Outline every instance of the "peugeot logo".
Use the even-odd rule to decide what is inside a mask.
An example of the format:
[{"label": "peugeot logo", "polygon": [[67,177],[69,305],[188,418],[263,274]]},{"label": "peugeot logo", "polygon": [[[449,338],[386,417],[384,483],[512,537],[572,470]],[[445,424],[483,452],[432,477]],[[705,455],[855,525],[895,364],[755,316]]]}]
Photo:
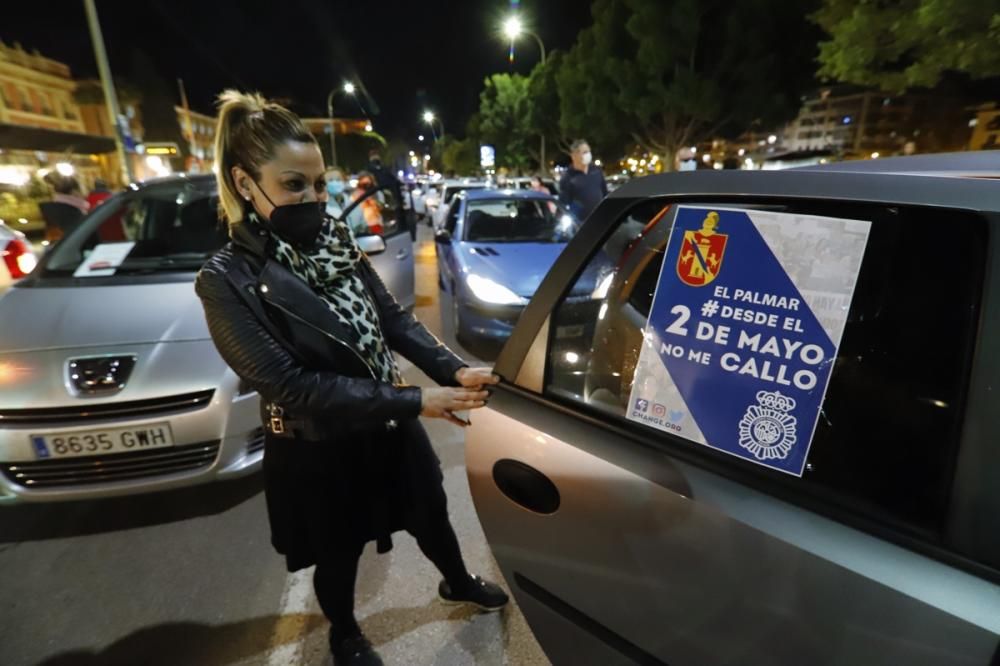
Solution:
[{"label": "peugeot logo", "polygon": [[120,356],[105,356],[70,359],[67,365],[69,385],[79,395],[91,396],[117,393],[124,388],[136,361],[136,355],[122,355]]}]

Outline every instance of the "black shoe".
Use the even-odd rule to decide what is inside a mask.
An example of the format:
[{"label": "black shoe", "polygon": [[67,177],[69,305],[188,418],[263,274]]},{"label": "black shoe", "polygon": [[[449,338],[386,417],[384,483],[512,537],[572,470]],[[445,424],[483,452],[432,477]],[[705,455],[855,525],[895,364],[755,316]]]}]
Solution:
[{"label": "black shoe", "polygon": [[384,666],[383,661],[366,638],[362,634],[335,642],[331,640],[331,649],[334,666]]},{"label": "black shoe", "polygon": [[471,576],[466,585],[459,589],[453,590],[447,581],[442,580],[439,586],[439,596],[443,602],[450,604],[459,604],[470,603],[482,610],[490,612],[499,610],[509,603],[509,597],[498,585],[484,580],[477,576]]}]

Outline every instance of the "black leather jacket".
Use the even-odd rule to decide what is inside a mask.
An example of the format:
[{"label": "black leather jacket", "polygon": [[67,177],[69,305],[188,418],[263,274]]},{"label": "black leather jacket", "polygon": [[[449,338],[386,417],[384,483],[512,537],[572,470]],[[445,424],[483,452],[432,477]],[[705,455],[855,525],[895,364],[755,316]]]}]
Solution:
[{"label": "black leather jacket", "polygon": [[[266,254],[267,234],[244,222],[231,227],[231,241],[204,265],[194,285],[202,302],[213,341],[226,363],[252,388],[262,396],[262,416],[270,431],[307,440],[321,440],[354,430],[390,426],[396,419],[415,418],[421,410],[421,388],[394,385],[378,380],[350,343],[355,333],[339,321],[309,286]],[[396,302],[365,257],[358,266],[376,304],[386,342],[392,350],[403,355],[440,385],[455,385],[454,373],[466,364]],[[280,416],[282,426],[274,425],[275,416]]]}]

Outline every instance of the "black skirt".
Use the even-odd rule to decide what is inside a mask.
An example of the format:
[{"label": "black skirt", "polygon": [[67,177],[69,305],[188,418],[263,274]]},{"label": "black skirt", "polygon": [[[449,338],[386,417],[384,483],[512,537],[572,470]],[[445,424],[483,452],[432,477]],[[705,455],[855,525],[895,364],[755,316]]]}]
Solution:
[{"label": "black skirt", "polygon": [[342,549],[354,550],[359,543],[376,540],[382,553],[391,548],[390,534],[403,529],[417,535],[425,526],[447,518],[447,503],[440,464],[423,427],[417,419],[400,420],[395,429],[351,433],[326,442],[310,442],[267,436],[264,457],[265,492],[273,547],[285,556],[288,570],[295,571],[337,556]]}]

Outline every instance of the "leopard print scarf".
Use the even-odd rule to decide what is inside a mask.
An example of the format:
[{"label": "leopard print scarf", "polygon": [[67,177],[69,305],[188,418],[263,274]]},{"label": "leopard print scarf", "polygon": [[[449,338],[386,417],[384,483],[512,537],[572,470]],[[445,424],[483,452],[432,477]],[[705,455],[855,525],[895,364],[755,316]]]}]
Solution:
[{"label": "leopard print scarf", "polygon": [[[320,297],[341,323],[353,330],[356,335],[356,344],[351,344],[378,379],[395,384],[400,383],[400,374],[394,358],[383,337],[378,312],[372,297],[357,270],[362,255],[347,224],[328,215],[315,250],[306,252],[300,251],[270,231],[269,252],[272,258],[306,283]],[[251,222],[263,228],[254,212],[248,216]]]}]

